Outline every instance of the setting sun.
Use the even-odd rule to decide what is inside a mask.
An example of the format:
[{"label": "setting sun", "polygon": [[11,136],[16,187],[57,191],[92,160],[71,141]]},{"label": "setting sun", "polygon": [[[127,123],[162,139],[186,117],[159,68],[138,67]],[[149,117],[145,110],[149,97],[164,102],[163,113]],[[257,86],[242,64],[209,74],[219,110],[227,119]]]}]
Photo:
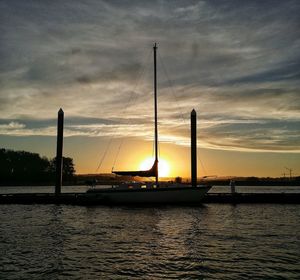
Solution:
[{"label": "setting sun", "polygon": [[[168,162],[167,161],[163,159],[159,159],[158,168],[158,172],[160,177],[165,177],[169,176],[170,171],[170,167]],[[140,167],[141,170],[147,170],[151,168],[154,162],[154,158],[148,157],[150,158],[147,158],[143,161],[141,162]]]}]

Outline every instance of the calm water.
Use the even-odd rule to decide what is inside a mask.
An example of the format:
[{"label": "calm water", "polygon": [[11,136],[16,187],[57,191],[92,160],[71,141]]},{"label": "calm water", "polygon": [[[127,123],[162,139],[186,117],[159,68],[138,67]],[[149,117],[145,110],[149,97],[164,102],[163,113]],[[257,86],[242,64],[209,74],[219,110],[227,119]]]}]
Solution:
[{"label": "calm water", "polygon": [[168,207],[146,208],[111,207],[88,207],[57,205],[0,205],[0,279],[300,279],[300,205],[259,204],[234,206],[228,205],[208,204],[201,207]]}]

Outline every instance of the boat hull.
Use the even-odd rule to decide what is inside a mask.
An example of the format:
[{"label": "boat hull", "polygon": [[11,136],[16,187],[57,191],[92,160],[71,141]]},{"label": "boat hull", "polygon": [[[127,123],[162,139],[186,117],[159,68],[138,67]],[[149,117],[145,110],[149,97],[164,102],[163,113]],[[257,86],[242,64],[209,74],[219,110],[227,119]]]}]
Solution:
[{"label": "boat hull", "polygon": [[92,189],[86,192],[86,196],[90,201],[95,203],[110,204],[195,204],[200,203],[205,195],[209,190],[212,186],[199,186],[195,187],[187,186],[182,187],[168,187],[148,189],[141,189],[143,188],[135,189]]}]

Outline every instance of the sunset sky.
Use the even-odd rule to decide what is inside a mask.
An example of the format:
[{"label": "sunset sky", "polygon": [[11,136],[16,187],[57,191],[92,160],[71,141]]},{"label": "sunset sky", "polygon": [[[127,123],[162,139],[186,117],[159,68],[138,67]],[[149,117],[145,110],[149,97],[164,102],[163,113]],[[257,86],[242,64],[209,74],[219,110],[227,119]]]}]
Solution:
[{"label": "sunset sky", "polygon": [[[190,170],[190,113],[193,108],[198,112],[198,176],[212,175],[263,176],[279,177],[288,172],[284,167],[293,168],[293,174],[300,175],[300,1],[98,1],[27,1],[1,0],[0,8],[0,148],[37,152],[44,156],[54,157],[56,150],[56,119],[59,108],[63,108],[65,115],[65,132],[64,155],[72,157],[75,161],[77,173],[110,172],[112,168],[125,169],[139,168],[143,160],[153,155],[153,60],[152,47],[154,42],[158,42],[158,96],[160,156],[170,164],[170,176],[189,176]],[[97,171],[101,158],[103,162]]]}]

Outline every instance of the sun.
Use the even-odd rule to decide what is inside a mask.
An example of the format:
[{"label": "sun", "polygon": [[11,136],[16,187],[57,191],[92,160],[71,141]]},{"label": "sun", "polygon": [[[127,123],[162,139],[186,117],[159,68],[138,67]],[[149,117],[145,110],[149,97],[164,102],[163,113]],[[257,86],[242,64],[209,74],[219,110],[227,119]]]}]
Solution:
[{"label": "sun", "polygon": [[[158,168],[158,172],[160,177],[168,177],[170,172],[170,167],[167,161],[161,158],[159,159]],[[149,157],[142,161],[140,165],[140,170],[147,170],[151,168],[154,162],[154,158]]]}]

